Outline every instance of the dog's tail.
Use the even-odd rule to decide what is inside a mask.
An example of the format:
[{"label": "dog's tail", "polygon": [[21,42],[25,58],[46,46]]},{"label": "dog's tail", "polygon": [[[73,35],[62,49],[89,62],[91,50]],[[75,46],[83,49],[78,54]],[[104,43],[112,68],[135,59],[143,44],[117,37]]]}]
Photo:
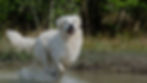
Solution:
[{"label": "dog's tail", "polygon": [[7,30],[6,33],[6,35],[10,41],[10,42],[13,46],[14,48],[15,46],[16,50],[21,51],[25,51],[29,52],[33,50],[32,49],[34,46],[36,39],[35,38],[23,37],[19,32],[12,30]]}]

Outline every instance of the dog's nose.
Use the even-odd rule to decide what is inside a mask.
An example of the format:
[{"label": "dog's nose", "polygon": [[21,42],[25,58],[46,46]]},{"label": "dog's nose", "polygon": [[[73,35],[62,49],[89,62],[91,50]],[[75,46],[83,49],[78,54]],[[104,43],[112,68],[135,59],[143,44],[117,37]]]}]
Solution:
[{"label": "dog's nose", "polygon": [[74,32],[74,26],[73,25],[69,25],[68,30],[67,29],[68,34],[73,34]]}]

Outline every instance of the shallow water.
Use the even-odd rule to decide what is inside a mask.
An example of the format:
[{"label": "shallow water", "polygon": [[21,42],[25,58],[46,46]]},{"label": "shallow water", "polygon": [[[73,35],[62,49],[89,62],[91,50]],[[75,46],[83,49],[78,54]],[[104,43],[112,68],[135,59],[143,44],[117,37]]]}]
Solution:
[{"label": "shallow water", "polygon": [[[75,71],[73,72],[67,72],[62,78],[60,83],[147,83],[147,75],[127,74],[120,74],[114,73],[98,72],[93,72],[95,71],[90,72],[86,71],[80,72]],[[19,80],[18,73],[17,71],[0,71],[0,83],[21,83],[17,80]]]}]

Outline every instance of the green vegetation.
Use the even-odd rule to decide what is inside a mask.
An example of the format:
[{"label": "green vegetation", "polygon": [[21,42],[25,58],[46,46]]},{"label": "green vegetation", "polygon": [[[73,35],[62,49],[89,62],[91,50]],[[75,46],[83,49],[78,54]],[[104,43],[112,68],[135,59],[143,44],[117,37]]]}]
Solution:
[{"label": "green vegetation", "polygon": [[[55,21],[55,19],[62,15],[74,13],[80,13],[83,20],[83,24],[85,33],[97,35],[99,33],[105,34],[109,32],[110,36],[115,36],[115,34],[124,32],[129,31],[130,33],[137,34],[140,32],[146,32],[147,23],[146,15],[147,17],[147,1],[145,0],[44,0],[46,1],[40,0],[12,0],[14,1],[6,0],[1,0],[0,3],[0,12],[1,10],[0,17],[0,29],[1,33],[9,27],[12,28],[18,29],[24,32],[24,33],[30,31],[38,29],[45,29],[49,27],[54,25]],[[107,16],[108,20],[107,24],[106,22],[102,23],[102,22]],[[110,14],[114,16],[110,16],[112,18],[110,19],[108,18]]]},{"label": "green vegetation", "polygon": [[6,38],[2,38],[0,42],[0,47],[1,45],[0,50],[0,63],[3,62],[13,62],[17,61],[21,62],[25,62],[29,61],[32,57],[33,56],[25,52],[19,52],[14,49],[16,48],[13,48]]},{"label": "green vegetation", "polygon": [[16,61],[23,62],[29,61],[32,57],[30,54],[23,52],[19,53],[15,51],[9,51],[5,52],[0,52],[0,62],[8,62],[6,61],[12,62]]}]

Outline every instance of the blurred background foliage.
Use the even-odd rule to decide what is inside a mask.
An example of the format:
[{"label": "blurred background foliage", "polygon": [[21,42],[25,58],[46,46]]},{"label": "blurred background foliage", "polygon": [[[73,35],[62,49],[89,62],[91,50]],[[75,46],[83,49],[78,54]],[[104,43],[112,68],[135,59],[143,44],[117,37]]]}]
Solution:
[{"label": "blurred background foliage", "polygon": [[147,30],[147,21],[146,16],[147,18],[147,1],[145,0],[0,0],[0,30],[2,35],[3,31],[9,28],[17,29],[24,32],[33,31],[39,29],[43,29],[50,28],[55,25],[55,19],[62,15],[75,13],[80,14],[83,20],[83,28],[85,32],[85,34],[92,35],[94,36],[100,33],[103,34],[107,34],[111,37],[113,37],[117,34],[119,33],[121,34],[125,32],[126,34],[126,32],[132,35],[137,34],[143,33],[145,34]]},{"label": "blurred background foliage", "polygon": [[143,71],[147,72],[147,65],[146,67],[147,62],[146,60],[147,46],[147,0],[0,0],[0,68],[6,65],[4,63],[8,64],[12,64],[13,61],[16,68],[16,64],[21,65],[21,62],[25,62],[29,63],[33,57],[28,54],[24,52],[17,52],[14,47],[13,47],[5,36],[5,31],[9,29],[13,29],[17,30],[25,35],[34,36],[43,31],[49,28],[56,27],[55,22],[57,18],[63,15],[70,14],[79,14],[82,19],[83,25],[82,27],[86,36],[84,42],[83,48],[80,59],[77,65],[79,67],[84,66],[87,68],[92,66],[94,68],[100,68],[100,67],[108,69],[112,67],[113,70],[115,62],[117,68],[121,70],[129,69],[134,72],[134,70],[142,72]]}]

